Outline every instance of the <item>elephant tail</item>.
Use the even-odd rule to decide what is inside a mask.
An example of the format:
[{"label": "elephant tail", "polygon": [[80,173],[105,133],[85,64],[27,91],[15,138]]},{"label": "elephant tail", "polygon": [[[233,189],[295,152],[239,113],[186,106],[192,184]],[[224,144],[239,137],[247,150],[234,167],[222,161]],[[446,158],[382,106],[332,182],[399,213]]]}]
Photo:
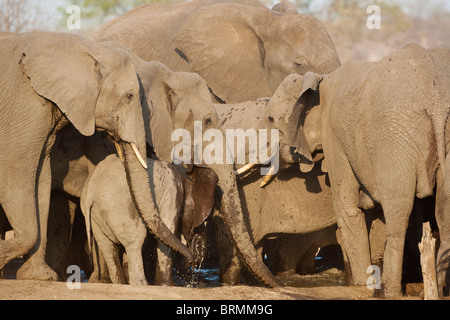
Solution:
[{"label": "elephant tail", "polygon": [[439,100],[432,102],[431,106],[426,109],[426,111],[431,120],[433,128],[436,144],[438,161],[440,169],[442,180],[444,177],[445,170],[446,148],[446,142],[445,133],[447,121],[448,116],[450,112],[450,105],[443,105]]},{"label": "elephant tail", "polygon": [[432,120],[434,131],[437,147],[438,158],[439,164],[441,169],[440,170],[441,174],[443,175],[445,171],[445,156],[446,152],[445,135],[445,131],[446,119],[441,116],[432,116],[431,118]]},{"label": "elephant tail", "polygon": [[85,219],[86,232],[88,245],[88,253],[90,264],[93,267],[93,256],[94,251],[93,244],[93,237],[92,233],[91,220],[92,200],[90,196],[89,197],[90,192],[88,192],[88,188],[89,184],[87,182],[90,179],[88,178],[83,189],[80,199],[80,207]]}]

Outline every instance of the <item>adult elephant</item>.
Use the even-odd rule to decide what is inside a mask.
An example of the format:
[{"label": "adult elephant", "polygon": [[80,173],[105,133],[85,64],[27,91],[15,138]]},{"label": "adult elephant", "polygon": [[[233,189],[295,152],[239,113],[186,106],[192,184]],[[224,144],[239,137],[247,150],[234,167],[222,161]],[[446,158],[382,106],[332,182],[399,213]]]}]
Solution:
[{"label": "adult elephant", "polygon": [[[78,200],[96,168],[109,156],[116,153],[114,145],[104,132],[96,132],[90,137],[83,136],[72,126],[68,125],[57,134],[55,145],[50,155],[52,175],[52,193],[49,223],[53,228],[49,229],[49,236],[53,240],[48,244],[46,259],[51,267],[63,278],[66,272],[68,257],[73,253],[69,251],[69,247],[72,243],[71,239],[76,231],[82,234],[82,230],[72,230],[72,225],[75,218],[76,205],[70,205],[74,198]],[[194,248],[204,240],[203,234],[196,229],[208,217],[212,207],[217,179],[212,171],[197,177],[196,172],[192,172],[189,179],[179,172],[177,177],[183,184],[182,190],[178,190],[179,196],[170,203],[169,196],[174,197],[174,191],[153,190],[157,187],[162,190],[161,179],[171,180],[162,173],[160,168],[153,176],[153,160],[147,160],[151,165],[148,170],[150,183],[152,187],[152,197],[156,199],[157,209],[162,220],[174,234],[183,234],[189,248]],[[172,274],[170,248],[163,243],[158,243],[158,260],[155,284],[172,284],[171,276]],[[106,173],[104,167],[102,173],[117,177],[115,183],[102,188],[100,184],[96,185],[91,184],[90,189],[96,189],[104,197],[103,189],[119,191],[127,182],[125,178],[125,172],[119,171],[115,165],[113,171]],[[101,282],[109,280],[109,275],[106,269],[101,266],[103,261],[96,256],[93,260],[93,268],[88,268],[85,273],[93,272],[89,279],[90,282]],[[136,215],[136,208],[129,206],[130,193],[123,194],[122,190],[115,200],[109,200],[108,205],[118,207],[124,203],[126,209]],[[195,259],[201,260],[203,256],[191,249]],[[140,226],[143,222],[133,220],[130,225],[136,224]],[[86,197],[92,199],[94,192],[90,191]],[[123,217],[121,225],[128,225],[127,220]],[[81,237],[82,248],[86,242],[86,238]],[[161,195],[164,191],[165,202],[161,203]],[[137,240],[135,234],[133,239],[129,239],[130,243]],[[103,197],[92,201],[100,202]],[[86,231],[91,232],[89,224]],[[202,172],[208,169],[198,168]],[[86,217],[86,222],[90,222],[90,218]],[[123,216],[125,212],[119,211]]]},{"label": "adult elephant", "polygon": [[[236,133],[237,138],[229,148],[233,150],[234,160],[239,168],[240,176],[238,180],[238,185],[244,206],[244,215],[249,226],[251,238],[258,252],[258,257],[262,260],[262,251],[267,238],[284,234],[302,234],[305,238],[309,234],[325,229],[325,233],[332,233],[331,237],[336,238],[335,231],[330,231],[336,222],[333,206],[331,190],[327,177],[318,164],[310,173],[302,173],[299,169],[300,158],[297,154],[292,152],[291,147],[281,135],[278,146],[278,154],[275,150],[269,152],[273,160],[273,166],[278,166],[276,174],[262,176],[259,168],[248,173],[243,170],[249,170],[249,166],[242,166],[242,162],[248,163],[251,159],[251,153],[256,154],[263,143],[260,135],[263,130],[267,130],[267,144],[273,146],[270,129],[274,128],[265,115],[269,107],[275,107],[291,101],[291,97],[281,94],[283,83],[270,99],[262,99],[234,104],[215,104],[216,111],[224,129]],[[220,276],[222,281],[229,284],[239,284],[241,277],[241,266],[237,253],[221,232],[220,214],[215,211],[214,218],[219,227],[217,231],[218,236]],[[319,151],[316,155],[316,162],[324,156]],[[259,142],[249,146],[249,141]],[[239,131],[246,135],[239,135]],[[255,159],[259,162],[260,158]]]},{"label": "adult elephant", "polygon": [[[360,208],[370,208],[377,202],[382,206],[386,224],[386,242],[384,255],[382,280],[385,296],[398,296],[401,292],[402,263],[406,229],[413,206],[415,196],[421,198],[432,195],[437,180],[438,206],[445,204],[440,196],[446,195],[445,184],[448,177],[446,172],[445,127],[450,107],[448,91],[449,77],[448,64],[442,65],[437,57],[420,46],[411,44],[375,63],[350,61],[329,75],[318,75],[310,72],[303,76],[291,75],[285,81],[290,83],[285,92],[297,92],[293,103],[271,108],[265,116],[285,135],[288,142],[299,153],[306,164],[313,163],[313,152],[323,149],[326,165],[321,168],[329,172],[335,212],[345,251],[348,256],[352,272],[353,282],[357,285],[365,285],[367,280],[366,270],[370,263],[370,251],[365,220]],[[448,218],[437,210],[438,226],[444,240],[448,238]],[[442,241],[440,250],[448,251],[448,242]],[[444,270],[449,262],[438,260]]]},{"label": "adult elephant", "polygon": [[47,32],[34,32],[3,40],[0,49],[0,63],[2,67],[0,86],[0,145],[2,152],[0,163],[0,202],[15,233],[14,239],[0,241],[0,270],[11,259],[29,253],[30,257],[17,273],[17,278],[56,279],[58,275],[45,263],[45,253],[51,184],[51,172],[49,156],[55,140],[55,134],[70,122],[83,136],[91,136],[96,129],[105,131],[116,141],[117,147],[124,155],[124,165],[127,172],[131,192],[135,197],[137,207],[154,232],[169,245],[184,253],[190,261],[193,255],[167,228],[157,215],[145,216],[145,212],[155,208],[142,155],[146,152],[145,132],[139,96],[139,84],[135,68],[128,53],[120,49],[114,50],[75,35]]},{"label": "adult elephant", "polygon": [[[182,72],[173,72],[159,62],[144,62],[137,57],[133,56],[142,87],[142,104],[147,133],[147,143],[152,147],[157,158],[161,160],[172,161],[175,141],[179,136],[172,137],[175,129],[180,129],[180,133],[186,133],[191,137],[197,136],[199,132],[194,133],[194,122],[201,123],[200,128],[202,135],[208,128],[220,133],[222,129],[218,120],[209,91],[204,81],[197,74]],[[186,160],[194,165],[187,165],[189,173],[193,175],[195,180],[201,187],[195,190],[201,193],[207,192],[214,193],[214,188],[210,188],[213,183],[211,169],[216,174],[219,180],[218,185],[223,193],[222,210],[226,224],[237,247],[243,258],[245,263],[256,276],[269,286],[278,286],[276,280],[257,256],[244,222],[240,200],[236,184],[236,176],[233,164],[209,163],[194,163],[194,159],[201,159],[198,153],[202,150],[206,141],[183,141],[184,146],[190,148]],[[69,140],[56,146],[52,162],[59,173],[54,176],[60,181],[54,181],[55,188],[61,189],[71,194],[79,196],[85,181],[100,157],[96,153],[97,147],[89,147],[85,138],[79,136],[73,141],[72,135],[68,135],[63,138]],[[65,144],[81,146],[73,149],[75,155],[67,157]],[[198,209],[209,215],[207,207]],[[60,166],[59,161],[66,161],[76,159]],[[106,43],[103,45],[114,46],[118,44]]]},{"label": "adult elephant", "polygon": [[331,72],[340,65],[339,59],[333,43],[324,27],[317,19],[307,15],[280,13],[269,9],[255,1],[241,1],[199,0],[183,4],[171,5],[149,4],[138,7],[100,27],[91,37],[97,41],[115,40],[122,43],[146,61],[160,61],[174,71],[187,71],[196,72],[205,80],[217,101],[231,103],[271,96],[277,87],[286,76],[292,73],[303,74],[309,71],[324,73]]}]

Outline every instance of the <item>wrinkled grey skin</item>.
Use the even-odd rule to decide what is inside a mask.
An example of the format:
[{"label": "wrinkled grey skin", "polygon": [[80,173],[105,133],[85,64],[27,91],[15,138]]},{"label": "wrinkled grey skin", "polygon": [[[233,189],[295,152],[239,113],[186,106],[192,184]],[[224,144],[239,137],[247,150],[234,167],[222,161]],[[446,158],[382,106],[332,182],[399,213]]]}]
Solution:
[{"label": "wrinkled grey skin", "polygon": [[233,103],[271,96],[283,78],[292,73],[304,74],[308,71],[327,73],[337,68],[340,64],[334,45],[322,24],[312,16],[279,12],[267,8],[257,1],[227,0],[201,0],[173,5],[149,4],[138,7],[110,21],[101,27],[92,35],[92,39],[99,41],[115,40],[122,43],[146,61],[160,61],[174,71],[188,71],[198,73],[207,83],[217,101]]},{"label": "wrinkled grey skin", "polygon": [[[146,136],[147,142],[153,149],[157,159],[171,161],[172,149],[176,142],[171,141],[171,134],[175,128],[186,128],[193,135],[193,120],[202,121],[204,130],[210,128],[217,128],[221,130],[208,89],[203,80],[197,74],[170,71],[167,67],[157,62],[146,63],[133,54],[131,54],[142,84],[142,93],[146,93],[142,98],[142,105],[146,128]],[[215,188],[214,175],[218,176],[220,189],[227,195],[222,203],[223,211],[227,225],[243,257],[246,264],[266,284],[272,286],[279,285],[257,256],[249,237],[244,222],[236,186],[236,178],[233,165],[212,164],[207,167],[190,167],[192,177],[199,185],[196,192],[213,197]],[[64,164],[60,169],[60,188],[71,194],[75,192],[80,193],[85,181],[93,167],[89,162],[99,160],[94,160],[88,156],[89,160],[86,165],[81,165],[82,171],[77,172],[81,167],[76,162],[68,164],[70,170]],[[95,153],[96,148],[83,141],[79,142],[83,146],[75,150],[90,150]],[[207,216],[211,210],[212,203],[199,208]],[[63,142],[59,149],[60,155],[54,159],[64,159],[65,148]],[[81,160],[85,157],[82,153],[73,157]],[[107,46],[118,47],[112,42],[103,44]],[[68,143],[73,144],[69,137]],[[68,169],[69,176],[65,177]],[[192,145],[190,150],[195,150]]]},{"label": "wrinkled grey skin", "polygon": [[[80,204],[85,217],[88,235],[92,231],[92,235],[108,267],[108,273],[113,283],[126,283],[126,278],[133,285],[143,285],[148,284],[144,272],[142,249],[147,233],[146,227],[135,206],[128,188],[125,171],[118,155],[110,155],[98,164],[86,182],[80,200]],[[161,214],[161,218],[171,231],[175,234],[180,234],[179,226],[183,223],[184,235],[189,244],[193,239],[194,234],[192,226],[194,222],[194,201],[192,197],[192,183],[172,165],[166,162],[147,159],[149,177],[153,182],[152,188],[157,208]],[[157,264],[155,285],[173,285],[172,274],[172,260],[170,256],[170,249],[159,242],[157,250]],[[122,268],[119,255],[119,245],[123,245],[127,254],[128,268],[128,278]],[[187,221],[188,216],[182,218],[182,214],[190,216],[191,221]],[[92,250],[93,239],[90,239],[90,245]],[[199,217],[202,223],[205,217]]]},{"label": "wrinkled grey skin", "polygon": [[[448,271],[450,264],[450,205],[449,200],[450,188],[449,181],[450,174],[448,171],[450,168],[450,158],[448,154],[449,148],[450,126],[447,125],[445,134],[446,138],[446,150],[447,154],[445,164],[446,171],[444,175],[445,179],[443,183],[438,174],[437,181],[438,189],[436,197],[436,219],[438,224],[439,230],[440,245],[437,254],[437,272],[439,289],[441,295],[445,284],[449,287],[449,278],[450,274]],[[450,47],[446,46],[439,46],[427,50],[432,56],[440,69],[440,87],[438,87],[448,106],[450,99],[450,68]]]},{"label": "wrinkled grey skin", "polygon": [[[75,35],[47,32],[34,32],[3,40],[0,49],[0,61],[2,68],[0,87],[0,145],[3,153],[0,162],[0,202],[15,233],[14,238],[8,241],[0,240],[0,269],[11,259],[28,253],[30,257],[17,273],[18,278],[56,280],[57,275],[45,262],[48,214],[52,176],[49,156],[55,141],[55,134],[70,122],[82,135],[89,136],[97,129],[105,131],[117,141],[124,154],[133,192],[137,190],[149,190],[148,179],[144,169],[131,149],[131,144],[136,145],[140,153],[145,155],[145,133],[139,97],[139,85],[135,69],[127,52],[119,49],[114,50]],[[144,206],[152,205],[151,201]],[[139,203],[141,210],[144,205]]]},{"label": "wrinkled grey skin", "polygon": [[[292,152],[290,146],[285,143],[285,139],[280,135],[279,154],[280,167],[276,178],[263,188],[260,187],[262,177],[259,168],[253,172],[240,176],[238,182],[246,219],[251,231],[251,237],[260,257],[265,237],[281,234],[305,234],[326,228],[335,224],[336,220],[334,213],[331,191],[326,174],[321,171],[318,165],[311,173],[301,173],[298,167],[298,155]],[[270,134],[271,125],[265,115],[268,107],[269,99],[251,101],[229,105],[216,104],[215,108],[224,129],[255,129],[257,133],[261,129],[269,129],[268,140],[271,145]],[[219,233],[219,261],[222,281],[228,284],[239,284],[241,267],[237,254],[229,242]],[[219,218],[216,213],[215,218],[216,222],[220,223]],[[234,156],[238,154],[236,142]],[[242,151],[248,153],[248,141],[247,147]],[[320,153],[316,157],[321,158]],[[238,164],[237,168],[243,166]]]},{"label": "wrinkled grey skin", "polygon": [[[378,202],[383,208],[386,225],[386,239],[382,279],[384,292],[388,297],[401,295],[402,258],[406,231],[415,196],[422,198],[433,194],[436,178],[439,195],[443,191],[441,182],[445,172],[445,126],[450,106],[448,96],[448,79],[437,58],[418,45],[409,45],[399,51],[393,53],[376,63],[350,61],[331,74],[323,76],[307,72],[305,76],[288,76],[282,84],[285,95],[296,91],[291,104],[270,108],[266,116],[286,135],[288,143],[302,155],[306,168],[313,164],[312,154],[317,150],[323,150],[326,164],[322,163],[322,170],[328,171],[332,189],[334,208],[344,247],[349,259],[354,285],[365,285],[367,278],[366,269],[371,264],[368,234],[361,208],[368,209]],[[446,230],[445,219],[438,220],[439,230]]]},{"label": "wrinkled grey skin", "polygon": [[[181,128],[188,130],[190,136],[194,138],[194,121],[202,121],[202,135],[208,129],[215,129],[226,137],[216,112],[208,89],[203,79],[195,73],[173,72],[159,62],[148,62],[137,69],[142,81],[142,84],[148,98],[147,100],[149,111],[149,125],[150,131],[147,135],[149,143],[153,148],[158,159],[171,162],[172,150],[180,141],[171,141],[171,136],[174,129]],[[236,182],[235,168],[233,164],[227,164],[224,158],[222,163],[201,164],[187,167],[200,179],[208,181],[204,176],[212,176],[207,172],[212,171],[218,176],[218,187],[222,194],[220,204],[222,214],[226,228],[230,234],[232,240],[236,245],[243,262],[249,269],[263,283],[272,287],[280,285],[258,257],[248,232],[245,222]],[[196,153],[208,146],[209,142],[203,140],[201,146],[195,146],[192,138],[189,143],[192,154],[190,159],[192,164],[195,158],[201,158]],[[228,147],[224,143],[223,151]],[[208,187],[208,192],[215,192]]]}]

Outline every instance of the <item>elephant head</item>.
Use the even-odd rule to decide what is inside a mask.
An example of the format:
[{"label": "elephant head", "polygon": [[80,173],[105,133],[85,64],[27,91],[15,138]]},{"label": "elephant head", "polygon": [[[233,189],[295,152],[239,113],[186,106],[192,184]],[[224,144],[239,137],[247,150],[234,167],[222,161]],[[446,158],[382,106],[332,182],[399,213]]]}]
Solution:
[{"label": "elephant head", "polygon": [[[305,172],[309,172],[314,165],[313,152],[321,148],[320,133],[320,121],[315,121],[320,114],[318,107],[311,110],[311,106],[318,104],[318,88],[323,76],[309,72],[303,76],[294,73],[286,77],[277,89],[268,103],[266,111],[266,117],[271,127],[276,128],[280,131],[282,137],[280,137],[280,148],[281,152],[290,153],[294,162],[299,162],[301,171]],[[305,124],[305,116],[308,111],[310,115],[308,118],[309,122]],[[283,156],[286,159],[290,157]]]},{"label": "elephant head", "polygon": [[[184,160],[183,164],[187,164],[188,171],[193,170],[195,174],[195,181],[211,187],[211,177],[214,181],[216,174],[218,179],[217,185],[223,192],[221,204],[225,222],[237,247],[249,269],[268,286],[277,286],[278,282],[268,270],[257,255],[245,224],[236,183],[236,177],[233,164],[228,164],[224,161],[197,161],[202,158],[202,153],[206,154],[209,145],[205,146],[206,135],[212,132],[216,134],[214,139],[219,139],[219,135],[225,136],[222,130],[208,89],[203,79],[198,74],[181,72],[173,72],[161,63],[155,62],[149,62],[137,68],[138,73],[145,93],[144,110],[145,117],[149,117],[149,126],[147,134],[147,140],[154,149],[155,154],[159,159],[168,161],[177,160],[181,154]],[[183,147],[179,154],[175,151],[180,137],[172,135],[179,130],[189,138],[182,137]],[[222,141],[215,140],[217,146],[226,148]],[[193,192],[206,192],[202,189]],[[205,137],[199,139],[199,135]],[[205,210],[211,210],[210,206]]]},{"label": "elephant head", "polygon": [[53,33],[42,33],[24,48],[23,63],[33,89],[41,96],[54,103],[76,129],[84,136],[92,136],[95,130],[106,131],[115,141],[118,152],[122,155],[130,189],[137,207],[151,230],[168,245],[184,255],[189,260],[193,260],[190,252],[167,228],[157,215],[152,214],[154,203],[151,196],[142,196],[146,193],[151,195],[146,168],[146,145],[144,124],[140,99],[140,87],[133,62],[128,52],[119,48],[113,48],[73,35],[57,36]]},{"label": "elephant head", "polygon": [[175,44],[188,60],[192,71],[201,75],[216,96],[227,103],[233,103],[271,96],[278,86],[287,75],[294,73],[302,75],[308,72],[329,73],[341,65],[332,40],[323,26],[316,18],[306,15],[282,13],[271,10],[235,4],[218,4],[202,8],[193,13],[180,29],[174,39]]}]

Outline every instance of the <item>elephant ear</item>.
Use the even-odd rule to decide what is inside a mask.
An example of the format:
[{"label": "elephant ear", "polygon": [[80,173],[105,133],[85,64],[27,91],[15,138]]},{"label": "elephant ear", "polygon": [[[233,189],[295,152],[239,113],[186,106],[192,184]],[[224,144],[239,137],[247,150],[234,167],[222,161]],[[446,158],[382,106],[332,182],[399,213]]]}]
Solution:
[{"label": "elephant ear", "polygon": [[304,128],[304,123],[308,106],[310,106],[311,92],[317,91],[323,76],[308,71],[304,76],[293,74],[286,77],[277,89],[269,103],[268,110],[269,117],[276,121],[279,128],[285,136],[287,142],[291,147],[295,147],[295,152],[299,153],[302,157],[300,160],[300,169],[304,172],[309,172],[313,167],[313,159],[310,151],[310,147],[305,135]]},{"label": "elephant ear", "polygon": [[197,10],[180,29],[174,38],[174,42],[187,59],[191,67],[191,71],[198,73],[206,82],[214,94],[221,100],[227,103],[234,103],[258,98],[271,96],[272,92],[268,84],[267,75],[264,65],[265,50],[263,41],[257,34],[253,24],[249,19],[255,16],[254,12],[261,14],[270,10],[234,4],[217,4]]},{"label": "elephant ear", "polygon": [[55,104],[80,133],[86,136],[92,135],[95,130],[95,108],[100,91],[102,75],[102,65],[94,56],[89,41],[75,35],[50,33],[37,33],[38,36],[34,37],[23,50],[24,57],[23,62],[27,75],[30,79],[31,85],[38,94]]},{"label": "elephant ear", "polygon": [[214,171],[208,168],[196,167],[193,174],[194,184],[192,190],[192,198],[194,202],[194,211],[193,226],[196,227],[205,221],[209,215],[213,207],[214,201],[215,190],[218,182],[218,178]]}]

